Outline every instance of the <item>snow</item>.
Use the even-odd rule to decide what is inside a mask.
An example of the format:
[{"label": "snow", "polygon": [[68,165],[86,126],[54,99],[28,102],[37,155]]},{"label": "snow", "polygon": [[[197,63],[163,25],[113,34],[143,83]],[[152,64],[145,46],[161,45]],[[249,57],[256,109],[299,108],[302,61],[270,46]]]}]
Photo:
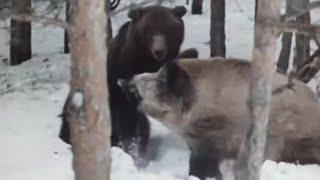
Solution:
[{"label": "snow", "polygon": [[83,104],[84,98],[82,93],[81,92],[77,92],[73,95],[72,99],[72,103],[76,108],[80,108]]},{"label": "snow", "polygon": [[[35,25],[33,31],[33,59],[18,66],[8,67],[5,62],[9,55],[9,32],[4,28],[0,28],[0,137],[1,146],[0,151],[0,179],[9,180],[18,180],[22,179],[29,180],[70,180],[74,178],[72,167],[72,155],[70,147],[57,138],[61,122],[59,116],[69,90],[68,84],[70,77],[70,56],[61,54],[63,47],[63,30],[58,28]],[[182,138],[174,134],[154,119],[151,119],[152,135],[150,142],[150,161],[147,167],[141,169],[135,166],[131,157],[118,148],[112,148],[112,167],[111,180],[137,179],[142,180],[178,180],[185,179],[194,180],[198,178],[188,176],[189,150]],[[227,57],[250,58],[253,44],[253,18],[254,0],[232,0],[227,0],[226,5]],[[184,17],[186,29],[186,38],[182,48],[196,47],[200,52],[200,57],[209,57],[209,34],[210,18],[209,1],[204,1],[204,16],[193,16],[189,13]],[[262,167],[261,180],[298,180],[302,179],[311,180],[320,180],[320,165],[300,165],[284,163],[277,163],[267,160]],[[231,172],[232,161],[225,161],[219,166],[227,180],[231,180],[233,176]],[[115,16],[113,20],[113,27],[115,32],[126,19],[126,11]],[[75,94],[74,104],[81,106],[84,97],[80,94]],[[312,21],[318,23],[320,11],[316,10],[312,12]],[[309,85],[316,90],[319,81],[314,79]],[[120,6],[126,5],[130,2],[138,2],[133,0],[122,0]],[[175,4],[184,4],[185,0],[178,0],[173,3],[166,3],[171,6]],[[4,27],[9,22],[1,22],[0,26]]]}]

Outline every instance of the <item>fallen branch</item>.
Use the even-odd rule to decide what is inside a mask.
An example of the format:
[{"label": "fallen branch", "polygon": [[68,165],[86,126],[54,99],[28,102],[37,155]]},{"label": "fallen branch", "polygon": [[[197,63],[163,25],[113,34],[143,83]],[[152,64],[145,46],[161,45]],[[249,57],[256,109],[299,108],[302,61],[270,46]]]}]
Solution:
[{"label": "fallen branch", "polygon": [[319,56],[318,56],[314,58],[314,60],[307,64],[302,67],[297,73],[297,78],[302,81],[306,83],[307,83],[319,72],[320,68],[320,60]]},{"label": "fallen branch", "polygon": [[278,25],[278,26],[282,32],[288,32],[299,33],[306,34],[308,35],[313,34],[317,37],[318,36],[320,36],[320,25],[310,24],[312,25],[307,25],[295,23],[282,23]]},{"label": "fallen branch", "polygon": [[[133,3],[129,5],[125,6],[121,8],[116,11],[112,11],[110,15],[113,16],[118,14],[129,9],[130,9],[143,6],[149,4],[149,3],[153,3],[156,1],[154,0],[144,0],[146,1],[142,1],[142,2],[137,4]],[[171,1],[169,0],[163,0],[162,3],[166,1]]]},{"label": "fallen branch", "polygon": [[120,13],[129,9],[131,9],[135,7],[140,7],[150,3],[155,2],[152,0],[146,0],[138,4],[133,3],[133,4],[128,5],[121,8],[116,11],[113,11],[109,14],[112,16],[116,15]]},{"label": "fallen branch", "polygon": [[300,71],[302,69],[303,69],[303,67],[307,65],[308,64],[309,64],[314,61],[315,58],[319,56],[320,56],[320,48],[316,50],[310,57],[301,67],[301,68],[297,70]]}]

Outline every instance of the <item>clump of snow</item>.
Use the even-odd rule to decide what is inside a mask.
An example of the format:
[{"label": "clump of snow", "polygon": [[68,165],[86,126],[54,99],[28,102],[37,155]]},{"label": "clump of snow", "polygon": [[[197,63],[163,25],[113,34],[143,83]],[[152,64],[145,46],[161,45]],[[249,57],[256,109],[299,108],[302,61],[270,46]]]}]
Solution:
[{"label": "clump of snow", "polygon": [[82,93],[80,92],[75,92],[72,98],[72,104],[77,108],[79,108],[83,105],[84,101],[84,97]]},{"label": "clump of snow", "polygon": [[122,149],[114,147],[111,152],[112,152],[112,158],[111,175],[111,179],[114,180],[123,180],[128,179],[147,180],[183,180],[174,177],[169,174],[157,174],[142,170],[138,170],[135,165],[131,156],[125,153]]}]

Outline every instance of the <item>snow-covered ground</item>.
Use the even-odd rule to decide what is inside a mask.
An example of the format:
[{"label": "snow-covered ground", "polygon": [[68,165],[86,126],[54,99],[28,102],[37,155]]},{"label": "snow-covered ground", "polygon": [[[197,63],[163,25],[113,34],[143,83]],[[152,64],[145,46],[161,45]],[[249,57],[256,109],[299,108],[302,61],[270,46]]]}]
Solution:
[{"label": "snow-covered ground", "polygon": [[[8,58],[9,52],[8,43],[10,34],[4,29],[0,29],[0,145],[0,180],[18,180],[22,179],[29,180],[71,180],[74,176],[72,169],[72,154],[69,146],[64,143],[57,137],[61,121],[58,117],[69,89],[68,83],[69,79],[70,56],[61,54],[63,47],[63,31],[58,28],[36,26],[33,31],[33,46],[34,56],[32,60],[15,67],[9,67],[2,60]],[[130,156],[126,154],[120,149],[112,148],[112,180],[129,180],[133,179],[146,180],[162,180],[195,179],[188,176],[188,161],[189,151],[182,139],[168,130],[156,121],[152,120],[152,131],[151,148],[153,148],[153,158],[147,167],[143,169],[136,169]],[[227,56],[231,57],[250,58],[253,41],[253,18],[254,0],[232,0],[227,0],[226,26],[227,34]],[[205,1],[204,16],[193,16],[188,13],[184,18],[186,26],[186,38],[182,48],[195,47],[199,49],[201,57],[209,57],[209,30],[210,20],[209,1]],[[266,161],[263,166],[261,180],[320,180],[320,165],[310,165],[306,166]],[[126,13],[121,13],[113,18],[114,31],[126,20]],[[312,14],[312,22],[317,22],[320,13],[315,10]],[[228,170],[224,173],[230,178],[230,171],[225,165],[220,168]],[[184,4],[185,0],[180,0],[175,4]],[[9,22],[1,22],[0,26],[2,27]],[[126,4],[126,0],[122,0],[121,5]]]}]

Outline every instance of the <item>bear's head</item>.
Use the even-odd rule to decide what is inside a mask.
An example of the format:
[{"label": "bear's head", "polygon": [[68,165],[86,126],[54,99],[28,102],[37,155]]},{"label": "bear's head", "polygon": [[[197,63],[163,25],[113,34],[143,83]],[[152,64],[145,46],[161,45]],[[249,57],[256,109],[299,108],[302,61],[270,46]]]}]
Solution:
[{"label": "bear's head", "polygon": [[173,8],[168,8],[161,6],[151,6],[147,7],[134,9],[129,11],[128,16],[132,21],[133,28],[131,28],[135,36],[135,40],[154,58],[159,61],[163,61],[169,59],[173,59],[177,57],[182,43],[184,38],[184,24],[182,18],[186,13],[186,8],[182,6],[178,6]]}]

